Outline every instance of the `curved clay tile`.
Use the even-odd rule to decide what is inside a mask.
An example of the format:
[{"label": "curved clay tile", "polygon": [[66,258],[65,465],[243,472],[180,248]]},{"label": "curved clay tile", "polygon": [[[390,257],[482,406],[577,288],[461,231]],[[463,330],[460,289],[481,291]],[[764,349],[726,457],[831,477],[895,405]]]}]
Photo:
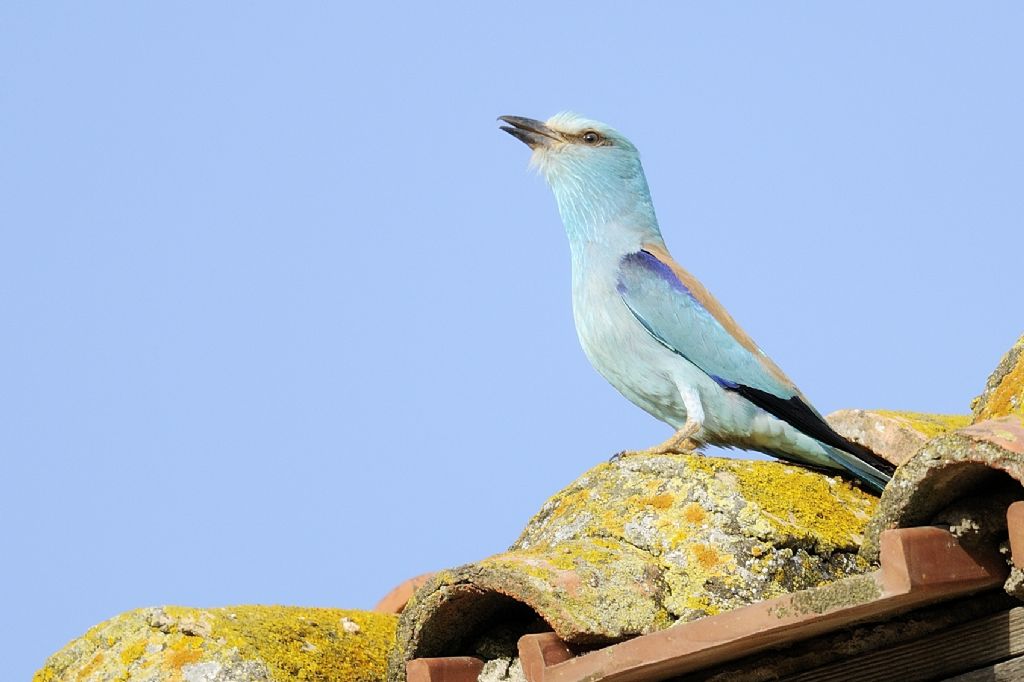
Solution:
[{"label": "curved clay tile", "polygon": [[944,433],[969,425],[972,420],[971,415],[941,415],[900,411],[848,409],[831,413],[825,418],[829,425],[847,439],[866,447],[877,455],[898,466],[902,464],[917,452],[931,439]]},{"label": "curved clay tile", "polygon": [[376,605],[372,611],[380,613],[400,614],[415,592],[427,582],[434,574],[432,573],[425,573],[405,581],[400,584],[383,597]]},{"label": "curved clay tile", "polygon": [[1006,536],[1005,513],[1010,503],[1024,496],[1024,417],[1012,416],[986,420],[932,440],[900,467],[882,495],[878,513],[869,526],[862,554],[870,561],[878,557],[878,536],[883,530],[933,524],[949,527],[964,545],[971,546],[973,535],[984,534],[975,541],[987,544],[997,535]]},{"label": "curved clay tile", "polygon": [[877,515],[870,524],[862,555],[873,561],[878,557],[878,536],[882,530],[932,524],[947,526],[968,546],[973,542],[987,543],[1007,536],[1005,515],[1008,504],[1024,497],[1024,401],[1024,335],[1004,357],[988,380],[985,390],[973,403],[974,421],[972,425],[933,438],[898,468],[892,481],[883,493]]},{"label": "curved clay tile", "polygon": [[389,679],[404,680],[405,662],[412,658],[473,655],[486,659],[515,655],[517,639],[524,633],[551,630],[571,645],[587,647],[621,640],[862,572],[870,565],[856,555],[877,499],[844,480],[778,462],[714,458],[696,455],[633,455],[595,467],[546,503],[508,552],[435,575],[410,601],[400,619],[398,643],[389,666]]}]

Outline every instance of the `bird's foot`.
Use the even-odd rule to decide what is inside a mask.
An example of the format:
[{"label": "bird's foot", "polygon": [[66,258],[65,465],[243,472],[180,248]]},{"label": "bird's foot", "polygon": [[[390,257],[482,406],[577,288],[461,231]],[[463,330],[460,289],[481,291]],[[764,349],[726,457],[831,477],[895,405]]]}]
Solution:
[{"label": "bird's foot", "polygon": [[625,450],[617,453],[608,461],[615,462],[626,457],[641,455],[690,454],[701,454],[698,450],[700,443],[692,438],[700,428],[700,423],[686,423],[682,428],[665,441],[650,448],[639,450]]},{"label": "bird's foot", "polygon": [[645,454],[659,455],[670,454],[692,454],[698,451],[700,444],[696,441],[688,437],[680,439],[673,438],[661,444],[642,451]]},{"label": "bird's foot", "polygon": [[615,453],[609,460],[609,462],[616,462],[628,457],[639,456],[650,456],[672,454],[704,454],[699,451],[700,444],[690,439],[685,439],[681,441],[677,441],[672,444],[664,443],[650,448],[635,450],[625,450]]}]

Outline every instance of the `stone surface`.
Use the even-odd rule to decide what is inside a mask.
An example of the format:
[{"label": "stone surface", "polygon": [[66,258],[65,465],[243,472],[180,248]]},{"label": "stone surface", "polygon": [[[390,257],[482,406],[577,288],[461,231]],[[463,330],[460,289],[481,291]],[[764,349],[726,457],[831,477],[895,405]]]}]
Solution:
[{"label": "stone surface", "polygon": [[941,415],[896,411],[851,409],[837,411],[827,416],[826,420],[836,431],[848,439],[865,446],[891,463],[898,465],[902,464],[920,449],[930,439],[947,432],[970,425],[971,419],[970,415]]},{"label": "stone surface", "polygon": [[376,682],[384,678],[386,657],[394,642],[396,617],[390,615],[332,609],[265,606],[245,606],[211,609],[167,607],[132,610],[94,627],[49,658],[32,682],[80,681],[173,682],[284,682],[292,680],[313,680],[345,682]]},{"label": "stone surface", "polygon": [[856,554],[877,499],[842,479],[778,462],[725,459],[691,455],[636,455],[595,467],[546,503],[508,552],[436,575],[408,603],[400,621],[398,643],[389,666],[389,679],[403,680],[406,660],[419,656],[478,655],[486,659],[515,655],[515,645],[521,634],[552,629],[569,644],[592,645],[612,642],[863,572],[869,565]]},{"label": "stone surface", "polygon": [[504,658],[493,659],[485,663],[483,669],[478,678],[478,682],[527,682],[520,659],[516,657]]},{"label": "stone surface", "polygon": [[1024,416],[1024,335],[1015,344],[1005,355],[988,380],[982,393],[971,404],[975,422],[1013,415]]}]

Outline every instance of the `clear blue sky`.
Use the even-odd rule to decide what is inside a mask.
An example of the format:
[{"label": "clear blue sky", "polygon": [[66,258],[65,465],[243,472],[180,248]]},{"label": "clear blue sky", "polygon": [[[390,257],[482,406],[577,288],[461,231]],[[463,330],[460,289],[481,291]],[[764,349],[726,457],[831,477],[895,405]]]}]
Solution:
[{"label": "clear blue sky", "polygon": [[666,10],[598,2],[490,5],[334,3],[7,3],[0,8],[0,502],[5,630],[0,653],[7,679],[26,679],[48,654],[101,620],[131,608],[160,604],[276,603],[366,608],[404,578],[500,552],[551,493],[617,450],[653,444],[669,431],[617,395],[585,362],[571,326],[568,249],[550,192],[526,167],[528,150],[496,128],[499,113],[544,118],[566,108],[609,122],[640,146],[667,243],[825,413],[845,406],[964,412],[998,359],[1024,329],[1020,266],[1024,201],[1024,8],[1018,3],[691,3]]}]

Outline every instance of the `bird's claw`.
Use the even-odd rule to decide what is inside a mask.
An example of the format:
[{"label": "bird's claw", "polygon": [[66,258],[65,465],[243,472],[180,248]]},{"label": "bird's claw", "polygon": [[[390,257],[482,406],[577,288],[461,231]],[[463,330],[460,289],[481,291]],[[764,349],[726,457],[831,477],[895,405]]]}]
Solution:
[{"label": "bird's claw", "polygon": [[670,443],[664,443],[650,448],[638,450],[623,450],[616,453],[609,458],[609,463],[616,463],[626,458],[640,455],[653,456],[658,455],[681,454],[704,454],[698,449],[700,444],[691,439],[687,438],[683,440]]},{"label": "bird's claw", "polygon": [[619,461],[630,454],[630,451],[625,450],[621,450],[613,454],[608,460],[609,463],[614,463]]}]

